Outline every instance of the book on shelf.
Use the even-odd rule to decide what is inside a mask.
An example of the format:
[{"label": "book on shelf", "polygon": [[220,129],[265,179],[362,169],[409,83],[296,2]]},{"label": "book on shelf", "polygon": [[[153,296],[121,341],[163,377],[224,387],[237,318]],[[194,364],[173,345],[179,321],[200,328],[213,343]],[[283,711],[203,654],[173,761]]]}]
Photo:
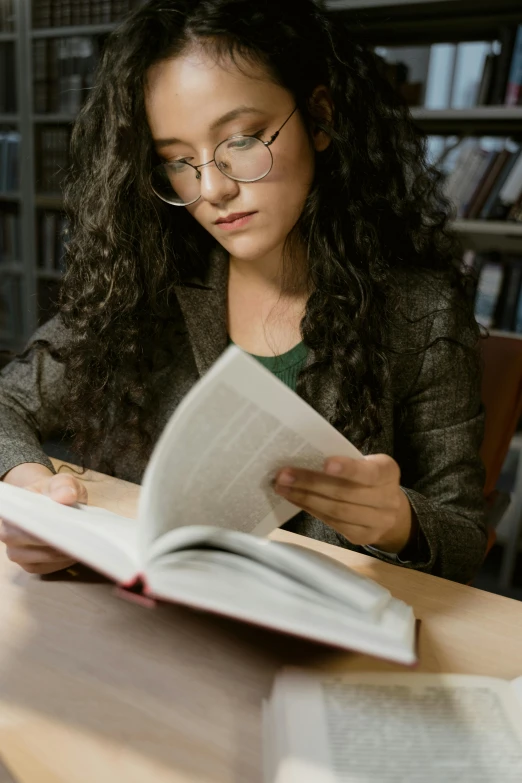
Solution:
[{"label": "book on shelf", "polygon": [[8,264],[17,263],[21,261],[20,242],[20,219],[17,211],[0,208],[0,269],[2,264]]},{"label": "book on shelf", "polygon": [[13,42],[0,42],[0,112],[5,114],[16,113],[17,107],[15,70],[15,47]]},{"label": "book on shelf", "polygon": [[67,222],[66,218],[62,213],[55,211],[43,211],[39,216],[39,228],[38,239],[39,251],[38,258],[40,268],[53,272],[64,272],[64,267],[65,245],[64,243],[67,226]]},{"label": "book on shelf", "polygon": [[522,192],[516,202],[512,206],[508,214],[508,221],[512,221],[522,223]]},{"label": "book on shelf", "polygon": [[503,24],[497,34],[500,45],[500,51],[497,59],[495,63],[495,70],[490,101],[491,105],[503,105],[505,101],[506,92],[509,74],[517,31],[517,25]]},{"label": "book on shelf", "polygon": [[422,105],[428,109],[460,109],[491,105],[522,105],[522,26],[514,23],[492,27],[490,39],[453,42],[435,42],[428,46],[419,44],[406,47],[376,47],[376,54],[388,63],[389,79],[401,94],[415,87],[416,100],[408,100],[409,105]]},{"label": "book on shelf", "polygon": [[522,303],[522,255],[508,255],[490,254],[486,255],[475,254],[473,263],[477,276],[477,285],[475,295],[475,318],[484,327],[516,332],[520,331],[519,319]]},{"label": "book on shelf", "polygon": [[494,52],[489,52],[486,56],[484,63],[483,71],[479,85],[476,102],[478,106],[492,104],[492,100],[494,85],[495,73],[498,67],[498,62],[500,55]]},{"label": "book on shelf", "polygon": [[0,192],[8,193],[18,190],[19,184],[20,134],[15,131],[9,131],[5,132],[0,132]]},{"label": "book on shelf", "polygon": [[513,169],[520,157],[520,150],[506,150],[506,154],[504,157],[504,162],[500,170],[497,178],[493,184],[482,209],[479,215],[480,219],[486,219],[497,220],[506,218],[506,207],[500,198],[500,193],[505,184],[510,176]]},{"label": "book on shelf", "polygon": [[508,218],[511,208],[516,202],[522,190],[522,155],[519,147],[513,144],[509,147],[483,149],[480,139],[467,138],[461,143],[453,157],[453,167],[447,172],[444,187],[445,194],[455,205],[459,218],[504,220]]},{"label": "book on shelf", "polygon": [[63,113],[72,117],[76,115],[93,84],[94,73],[98,62],[101,44],[99,36],[70,36],[65,38],[47,39],[37,39],[33,41],[33,77],[34,109],[35,113]]},{"label": "book on shelf", "polygon": [[4,32],[8,33],[15,31],[15,11],[14,4],[15,0],[2,0],[0,3],[0,32]]},{"label": "book on shelf", "polygon": [[0,331],[11,338],[15,338],[22,331],[23,319],[21,297],[21,282],[18,276],[3,273],[0,265]]},{"label": "book on shelf", "polygon": [[522,677],[509,681],[493,677],[459,674],[324,671],[286,668],[277,674],[269,699],[263,705],[263,783],[394,783],[401,781],[436,783],[455,781],[462,783],[515,783],[522,780]]},{"label": "book on shelf", "polygon": [[503,263],[498,260],[492,260],[488,257],[479,256],[475,260],[478,277],[477,288],[475,298],[475,317],[478,323],[487,328],[492,328],[495,324],[495,318],[497,311],[497,305],[500,295],[504,278],[505,268]]},{"label": "book on shelf", "polygon": [[43,276],[37,280],[37,318],[38,326],[42,325],[52,318],[58,311],[59,307],[59,295],[61,282],[53,277],[50,278]]},{"label": "book on shelf", "polygon": [[64,125],[42,125],[36,127],[35,131],[36,146],[35,150],[36,170],[36,182],[38,190],[45,193],[59,193],[69,164],[69,146],[71,130],[70,126]]},{"label": "book on shelf", "polygon": [[302,399],[253,358],[231,345],[185,397],[167,424],[154,449],[144,475],[136,521],[86,505],[68,507],[24,489],[0,482],[0,514],[9,521],[146,598],[176,602],[305,638],[409,664],[415,663],[416,625],[411,607],[392,597],[388,590],[332,559],[306,548],[269,540],[265,537],[300,511],[276,493],[272,486],[277,470],[287,464],[321,470],[326,456],[363,457],[357,449]]},{"label": "book on shelf", "polygon": [[522,105],[522,23],[518,27],[507,84],[505,100],[506,105],[513,106],[518,106]]},{"label": "book on shelf", "polygon": [[121,20],[139,4],[140,0],[33,0],[32,11],[33,27],[38,28],[91,25],[113,23]]},{"label": "book on shelf", "polygon": [[464,185],[458,205],[458,217],[465,218],[469,217],[469,213],[475,206],[477,195],[480,191],[494,162],[497,153],[493,150],[485,150],[478,146],[474,149],[475,155],[467,171],[464,181]]},{"label": "book on shelf", "polygon": [[515,331],[517,318],[518,304],[520,298],[522,278],[522,257],[518,258],[519,259],[508,256],[504,263],[504,272],[502,284],[499,294],[495,311],[495,327],[504,331]]}]

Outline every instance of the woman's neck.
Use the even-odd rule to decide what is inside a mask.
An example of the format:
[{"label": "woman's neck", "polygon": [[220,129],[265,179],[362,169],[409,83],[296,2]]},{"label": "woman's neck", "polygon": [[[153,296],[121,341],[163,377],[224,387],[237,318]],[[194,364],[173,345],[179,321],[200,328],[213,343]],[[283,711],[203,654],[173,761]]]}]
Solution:
[{"label": "woman's neck", "polygon": [[[304,282],[306,278],[303,270],[299,275],[295,275],[296,264],[289,261],[282,262],[281,254],[252,262],[230,257],[228,296],[228,323],[229,335],[234,342],[251,353],[264,356],[283,353],[292,348],[301,341],[300,324],[305,310],[308,293]],[[299,285],[299,276],[303,282]]]},{"label": "woman's neck", "polygon": [[304,252],[293,253],[291,259],[285,259],[281,248],[275,248],[270,253],[257,259],[240,259],[230,254],[230,274],[244,285],[251,289],[264,290],[269,297],[300,298],[307,295],[307,266]]}]

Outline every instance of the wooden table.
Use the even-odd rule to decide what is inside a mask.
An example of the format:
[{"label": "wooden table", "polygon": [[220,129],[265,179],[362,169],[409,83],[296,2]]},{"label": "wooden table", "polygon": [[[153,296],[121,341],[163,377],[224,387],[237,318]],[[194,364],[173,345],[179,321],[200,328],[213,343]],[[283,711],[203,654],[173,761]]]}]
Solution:
[{"label": "wooden table", "polygon": [[[2,550],[0,560],[0,753],[22,783],[179,783],[261,783],[261,701],[269,692],[274,674],[282,664],[309,665],[334,669],[389,669],[400,668],[357,654],[342,654],[229,621],[172,606],[148,610],[113,596],[111,585],[45,580],[28,576],[6,559]],[[420,666],[421,671],[464,672],[511,678],[522,674],[522,603],[387,564],[373,559],[277,530],[274,538],[320,549],[388,587],[395,596],[412,604],[421,621]],[[91,502],[130,516],[135,510],[139,487],[91,473],[88,484]]]}]

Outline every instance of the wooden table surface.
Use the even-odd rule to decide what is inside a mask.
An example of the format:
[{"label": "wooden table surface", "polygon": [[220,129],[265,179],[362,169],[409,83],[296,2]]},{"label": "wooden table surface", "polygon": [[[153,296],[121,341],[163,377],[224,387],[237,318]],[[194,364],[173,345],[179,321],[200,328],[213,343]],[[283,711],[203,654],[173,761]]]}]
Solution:
[{"label": "wooden table surface", "polygon": [[[0,551],[0,753],[19,783],[217,783],[261,783],[261,700],[268,695],[275,672],[283,665],[305,665],[340,670],[392,670],[401,668],[357,654],[341,653],[179,607],[164,606],[149,610],[116,598],[111,584],[32,578],[10,563]],[[279,531],[272,537],[315,548],[333,556],[389,588],[394,595],[412,604],[421,624],[419,670],[434,672],[461,672],[513,678],[522,674],[522,603],[380,562],[372,558]],[[140,487],[90,473],[88,484],[91,502],[130,516],[134,513]]]}]

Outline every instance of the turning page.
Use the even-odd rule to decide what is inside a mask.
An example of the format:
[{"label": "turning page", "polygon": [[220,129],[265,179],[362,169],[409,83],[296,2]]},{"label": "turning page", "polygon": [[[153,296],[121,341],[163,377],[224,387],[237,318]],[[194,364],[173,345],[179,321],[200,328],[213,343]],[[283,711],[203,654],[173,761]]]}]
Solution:
[{"label": "turning page", "polygon": [[287,670],[277,678],[269,710],[265,708],[265,725],[273,721],[266,740],[275,734],[280,738],[277,746],[266,752],[266,783],[401,783],[407,781],[429,783],[456,781],[460,783],[519,783],[522,779],[522,711],[510,684],[494,678],[452,675],[365,673],[326,675]]},{"label": "turning page", "polygon": [[145,473],[139,509],[139,519],[143,521],[144,548],[176,527],[188,525],[207,525],[243,531],[257,535],[266,535],[296,514],[300,510],[276,494],[271,485],[278,469],[288,464],[320,470],[326,456],[340,455],[361,458],[360,452],[313,409],[254,359],[235,346],[230,346],[209,371],[188,394],[179,406],[160,437]]}]

